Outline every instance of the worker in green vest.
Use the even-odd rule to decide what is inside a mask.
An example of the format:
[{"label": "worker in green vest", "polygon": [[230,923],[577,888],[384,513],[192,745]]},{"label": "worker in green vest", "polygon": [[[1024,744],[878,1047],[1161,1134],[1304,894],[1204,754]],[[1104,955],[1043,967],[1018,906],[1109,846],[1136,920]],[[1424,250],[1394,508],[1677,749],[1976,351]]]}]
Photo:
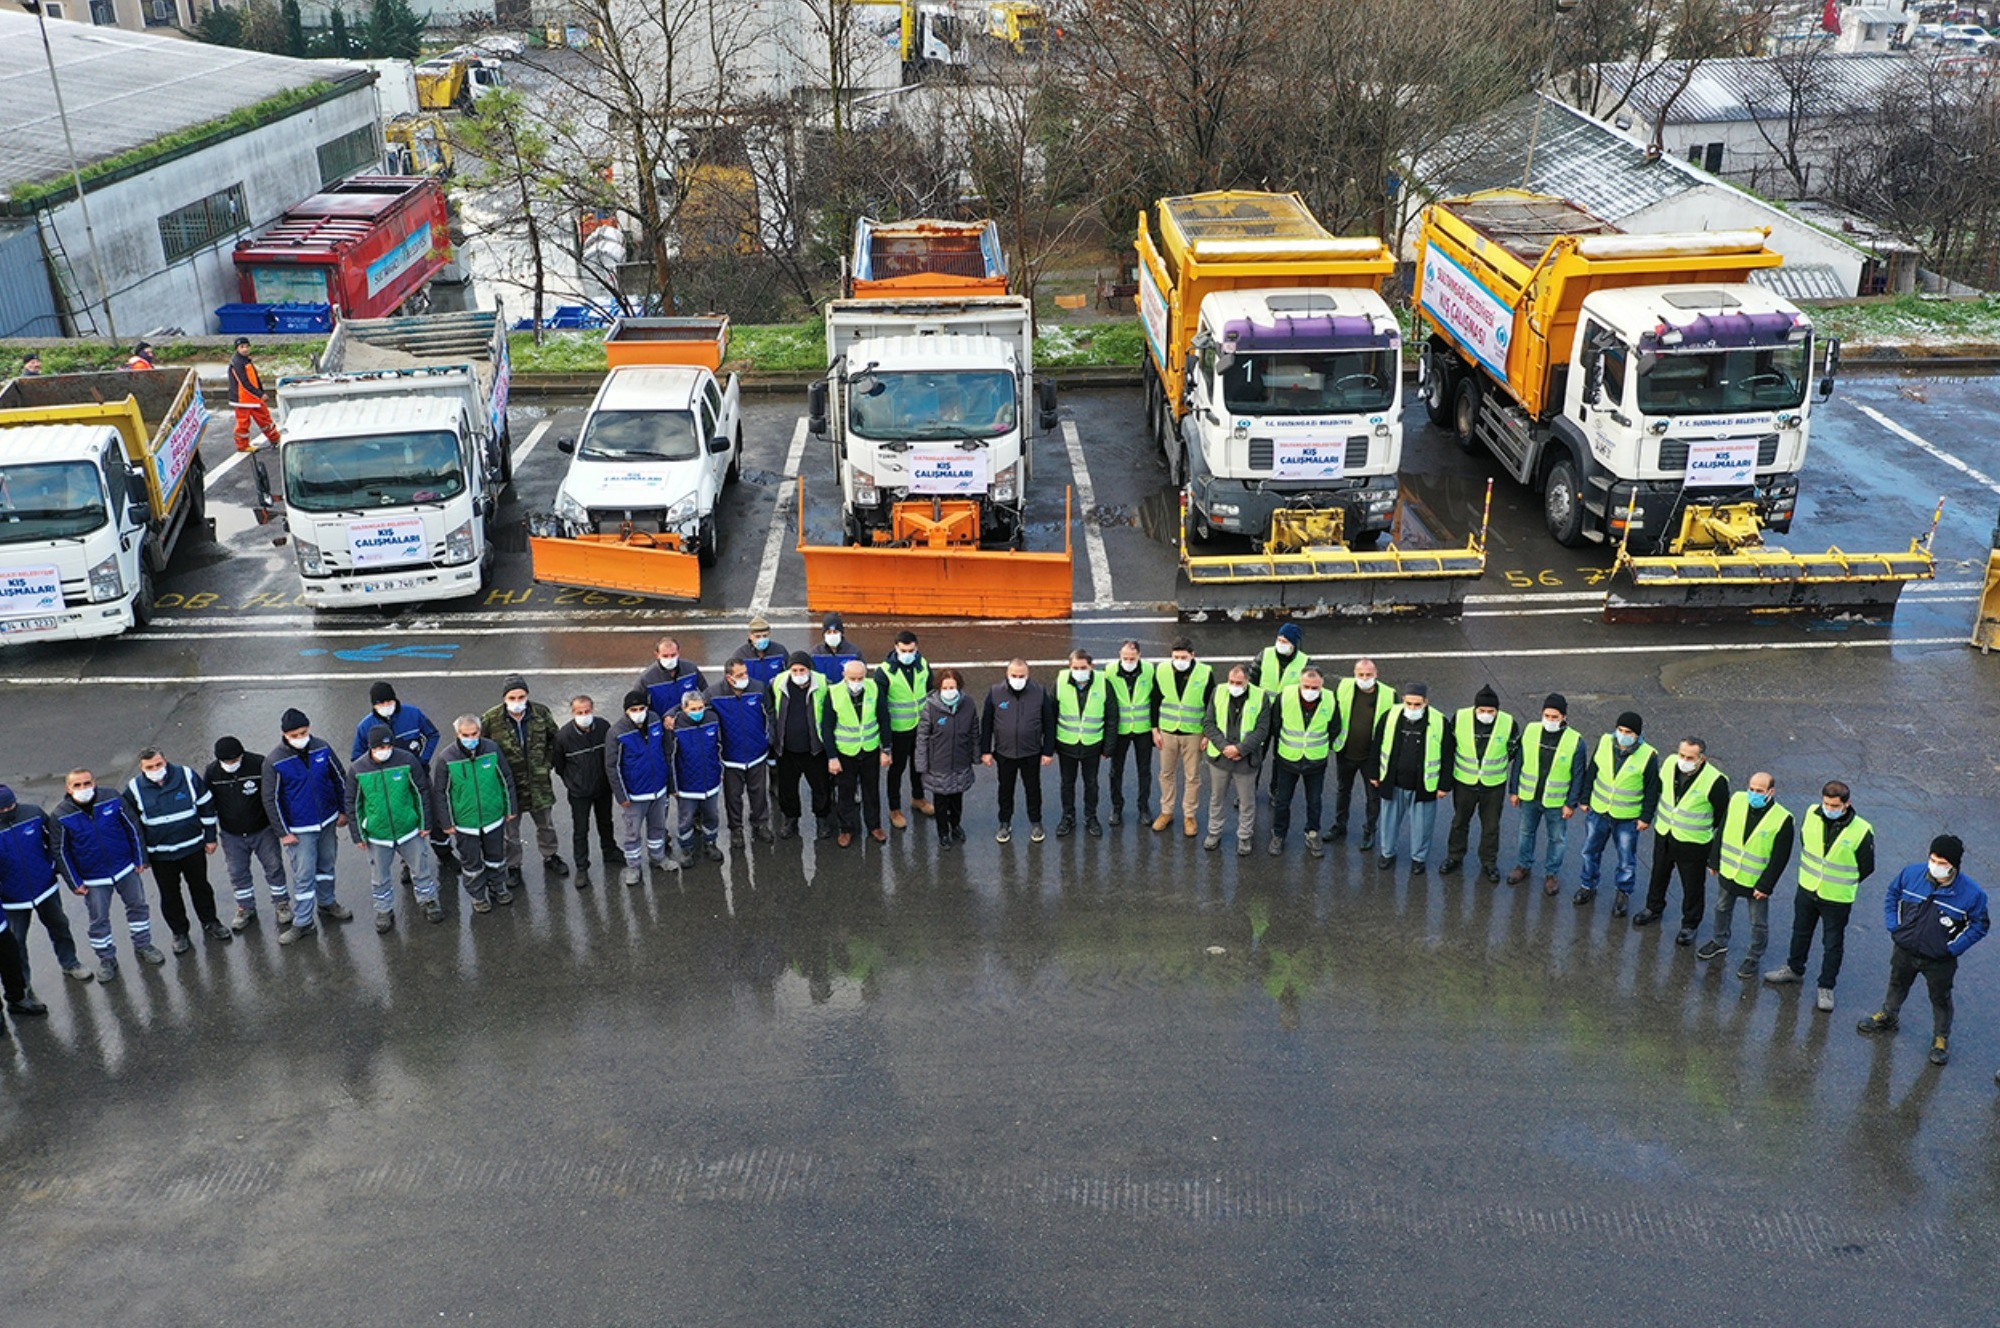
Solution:
[{"label": "worker in green vest", "polygon": [[395,743],[393,729],[379,722],[368,729],[363,754],[347,767],[343,803],[356,848],[366,845],[370,853],[371,881],[378,933],[394,929],[394,864],[399,857],[411,877],[418,902],[430,922],[443,921],[433,856],[428,842],[431,797],[427,771],[414,753]]},{"label": "worker in green vest", "polygon": [[893,759],[883,746],[891,725],[886,691],[858,656],[844,659],[842,681],[813,693],[818,704],[823,748],[835,787],[835,819],[838,827],[837,844],[844,849],[852,844],[864,828],[875,843],[886,842],[888,836],[881,823],[880,773]]},{"label": "worker in green vest", "polygon": [[1056,712],[1056,752],[1058,760],[1061,814],[1055,833],[1059,839],[1073,833],[1077,824],[1076,782],[1083,783],[1083,810],[1085,831],[1093,837],[1102,837],[1103,827],[1099,817],[1098,767],[1105,745],[1110,708],[1110,686],[1087,652],[1077,648],[1071,654],[1067,673],[1054,685]]},{"label": "worker in green vest", "polygon": [[1850,785],[1836,779],[1823,785],[1820,805],[1801,817],[1799,864],[1790,949],[1786,965],[1764,973],[1764,982],[1777,986],[1802,983],[1815,929],[1822,933],[1822,959],[1816,986],[1816,1007],[1822,1014],[1834,1010],[1834,991],[1844,955],[1844,935],[1859,888],[1875,871],[1875,845],[1872,825],[1853,811]]},{"label": "worker in green vest", "polygon": [[1153,669],[1144,662],[1138,641],[1128,639],[1120,645],[1119,657],[1104,668],[1109,696],[1107,753],[1109,758],[1108,787],[1110,799],[1109,825],[1123,825],[1125,805],[1123,775],[1128,759],[1133,768],[1135,819],[1142,823],[1152,820],[1151,795],[1153,736],[1158,721]]},{"label": "worker in green vest", "polygon": [[921,706],[931,689],[931,668],[920,652],[918,636],[908,629],[898,633],[891,653],[874,675],[885,691],[889,718],[889,763],[887,779],[887,798],[890,826],[904,830],[909,823],[903,811],[902,788],[904,771],[908,772],[912,810],[922,815],[932,815],[933,805],[925,798],[922,778],[913,763]]},{"label": "worker in green vest", "polygon": [[1211,666],[1196,659],[1192,640],[1184,636],[1172,642],[1169,659],[1156,665],[1154,679],[1154,744],[1160,754],[1159,811],[1151,827],[1157,833],[1173,825],[1175,805],[1179,804],[1185,837],[1193,838],[1198,832],[1197,813],[1201,787],[1201,763],[1206,743],[1204,731],[1214,679]]},{"label": "worker in green vest", "polygon": [[454,720],[452,741],[440,744],[430,775],[434,820],[453,840],[462,885],[472,899],[474,912],[489,913],[495,904],[510,905],[514,899],[507,880],[505,826],[519,815],[511,764],[496,742],[484,736],[482,719],[467,713]]},{"label": "worker in green vest", "polygon": [[1461,865],[1468,851],[1471,821],[1476,814],[1480,822],[1479,854],[1485,881],[1498,883],[1499,825],[1511,778],[1519,759],[1520,735],[1515,719],[1500,709],[1496,690],[1486,684],[1475,694],[1473,706],[1462,708],[1453,716],[1453,811],[1442,872],[1451,873]]},{"label": "worker in green vest", "polygon": [[1647,926],[1663,917],[1671,876],[1679,875],[1682,894],[1681,924],[1676,936],[1676,945],[1692,946],[1705,912],[1705,873],[1714,840],[1729,806],[1730,786],[1727,777],[1707,759],[1705,740],[1690,736],[1680,742],[1676,756],[1660,762],[1661,792],[1657,807],[1656,831],[1646,905],[1632,920],[1635,928]]},{"label": "worker in green vest", "polygon": [[1643,718],[1634,711],[1620,713],[1613,731],[1602,735],[1586,767],[1585,778],[1590,790],[1580,886],[1572,900],[1579,907],[1590,904],[1596,897],[1606,845],[1615,841],[1617,856],[1613,917],[1626,917],[1635,883],[1638,837],[1653,821],[1660,793],[1659,753],[1643,739]]},{"label": "worker in green vest", "polygon": [[1325,690],[1322,671],[1310,665],[1302,671],[1299,682],[1282,690],[1274,701],[1270,729],[1272,751],[1271,802],[1272,823],[1268,854],[1281,856],[1291,823],[1291,805],[1295,789],[1304,785],[1306,848],[1311,859],[1322,859],[1324,851],[1320,831],[1327,766],[1332,752],[1346,735],[1337,729],[1340,717],[1338,707]]},{"label": "worker in green vest", "polygon": [[1707,961],[1725,956],[1730,948],[1734,908],[1739,900],[1746,903],[1751,925],[1750,951],[1736,972],[1740,979],[1754,978],[1768,942],[1769,901],[1790,862],[1796,843],[1796,825],[1792,814],[1776,801],[1774,777],[1762,771],[1750,775],[1745,790],[1732,794],[1722,819],[1721,831],[1712,839],[1709,870],[1717,878],[1717,899],[1712,937],[1695,950],[1697,960]]},{"label": "worker in green vest", "polygon": [[1350,799],[1358,776],[1361,783],[1364,803],[1363,831],[1359,846],[1364,853],[1374,846],[1381,810],[1381,792],[1378,784],[1379,742],[1382,718],[1397,709],[1397,694],[1380,681],[1375,661],[1363,657],[1354,664],[1352,677],[1340,680],[1333,695],[1340,715],[1335,730],[1346,735],[1335,748],[1336,784],[1332,821],[1325,831],[1328,838],[1344,839],[1348,832]]},{"label": "worker in green vest", "polygon": [[1225,686],[1214,689],[1203,733],[1209,783],[1208,829],[1203,848],[1213,851],[1220,846],[1224,820],[1233,799],[1235,805],[1237,850],[1239,856],[1251,853],[1255,824],[1257,775],[1268,733],[1266,693],[1251,685],[1247,666],[1236,665],[1229,672]]},{"label": "worker in green vest", "polygon": [[1429,705],[1428,684],[1417,682],[1402,688],[1402,705],[1379,718],[1378,763],[1374,784],[1382,799],[1380,852],[1376,864],[1385,869],[1393,866],[1403,825],[1410,825],[1412,875],[1425,875],[1439,795],[1453,788],[1454,755],[1452,733],[1442,712]]},{"label": "worker in green vest", "polygon": [[1585,778],[1588,764],[1580,735],[1568,724],[1568,703],[1564,694],[1552,692],[1546,696],[1538,728],[1522,739],[1510,802],[1522,811],[1515,865],[1506,879],[1511,886],[1528,881],[1535,862],[1539,829],[1546,823],[1549,835],[1543,887],[1545,897],[1557,894],[1566,851],[1568,827],[1576,811],[1584,805],[1589,785]]},{"label": "worker in green vest", "polygon": [[1302,649],[1302,632],[1297,623],[1287,621],[1279,627],[1274,644],[1264,649],[1250,668],[1250,683],[1266,693],[1267,704],[1273,701],[1285,688],[1297,685],[1310,661]]}]

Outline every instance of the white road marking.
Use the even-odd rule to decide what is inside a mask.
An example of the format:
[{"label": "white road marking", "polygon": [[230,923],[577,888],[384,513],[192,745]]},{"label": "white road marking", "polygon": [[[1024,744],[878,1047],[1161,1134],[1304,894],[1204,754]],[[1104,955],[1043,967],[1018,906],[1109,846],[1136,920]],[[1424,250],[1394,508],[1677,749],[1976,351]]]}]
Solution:
[{"label": "white road marking", "polygon": [[206,475],[204,482],[204,493],[211,491],[225,475],[236,466],[246,460],[252,454],[245,452],[234,452],[220,465]]},{"label": "white road marking", "polygon": [[1087,557],[1091,571],[1093,591],[1092,607],[1111,608],[1114,604],[1111,573],[1101,529],[1090,517],[1096,505],[1093,486],[1075,423],[1066,419],[1060,425],[1070,460],[1078,511],[1082,519]]},{"label": "white road marking", "polygon": [[796,477],[802,462],[807,439],[808,421],[802,416],[797,422],[774,503],[773,513],[752,597],[748,607],[751,612],[770,613],[769,602],[774,590],[778,566],[790,524],[786,518],[798,486]]},{"label": "white road marking", "polygon": [[1857,410],[1929,455],[1958,470],[1981,485],[1996,493],[2000,493],[2000,481],[1940,448],[1874,408],[1848,398],[1843,398]]},{"label": "white road marking", "polygon": [[550,419],[544,419],[533,428],[523,443],[516,449],[511,461],[511,469],[517,471],[528,456],[535,448],[554,422]]}]

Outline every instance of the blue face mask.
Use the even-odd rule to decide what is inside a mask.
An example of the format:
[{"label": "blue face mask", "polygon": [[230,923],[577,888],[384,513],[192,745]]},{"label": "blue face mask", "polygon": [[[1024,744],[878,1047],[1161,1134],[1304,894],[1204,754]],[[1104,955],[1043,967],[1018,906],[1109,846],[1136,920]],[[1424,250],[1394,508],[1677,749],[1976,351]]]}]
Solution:
[{"label": "blue face mask", "polygon": [[1754,808],[1761,809],[1767,808],[1772,800],[1772,795],[1767,792],[1749,791],[1748,796],[1749,805]]},{"label": "blue face mask", "polygon": [[897,650],[896,655],[897,661],[906,666],[913,664],[917,656],[915,651]]},{"label": "blue face mask", "polygon": [[1614,736],[1616,744],[1621,748],[1632,748],[1638,740],[1635,734],[1619,731]]},{"label": "blue face mask", "polygon": [[687,712],[688,719],[693,722],[700,722],[705,716],[705,708],[690,708]]},{"label": "blue face mask", "polygon": [[471,752],[476,751],[480,743],[481,739],[477,737],[469,737],[461,735],[459,739],[460,744],[466,751]]},{"label": "blue face mask", "polygon": [[766,650],[770,644],[770,638],[767,636],[759,636],[751,638],[751,643],[753,648],[760,652]]}]

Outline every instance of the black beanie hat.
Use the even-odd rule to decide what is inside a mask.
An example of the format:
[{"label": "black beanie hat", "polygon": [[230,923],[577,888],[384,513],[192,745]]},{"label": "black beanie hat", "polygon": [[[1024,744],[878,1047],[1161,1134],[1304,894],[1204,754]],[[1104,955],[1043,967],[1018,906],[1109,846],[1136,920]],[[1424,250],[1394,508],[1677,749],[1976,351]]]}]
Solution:
[{"label": "black beanie hat", "polygon": [[1543,704],[1543,710],[1554,709],[1566,716],[1569,708],[1566,696],[1558,692],[1552,692],[1545,697]]},{"label": "black beanie hat", "polygon": [[398,700],[393,684],[385,680],[373,683],[370,689],[370,706]]},{"label": "black beanie hat", "polygon": [[1964,845],[1959,837],[1949,834],[1941,834],[1932,840],[1929,851],[1932,855],[1946,859],[1956,871],[1961,866]]},{"label": "black beanie hat", "polygon": [[803,651],[794,651],[790,656],[787,663],[788,668],[804,667],[810,669],[812,665],[812,657]]},{"label": "black beanie hat", "polygon": [[280,733],[288,733],[310,727],[310,722],[307,716],[297,708],[288,708],[282,714],[280,724]]},{"label": "black beanie hat", "polygon": [[1489,684],[1481,687],[1475,695],[1474,700],[1474,707],[1497,707],[1499,703],[1497,693]]},{"label": "black beanie hat", "polygon": [[240,740],[231,734],[220,738],[215,742],[213,750],[216,758],[223,761],[239,760],[244,754],[244,749]]},{"label": "black beanie hat", "polygon": [[650,697],[647,691],[635,688],[626,693],[623,702],[623,708],[630,709],[640,706],[650,706]]},{"label": "black beanie hat", "polygon": [[394,735],[386,725],[376,724],[370,727],[366,736],[366,743],[370,748],[391,743]]},{"label": "black beanie hat", "polygon": [[1619,715],[1616,722],[1616,727],[1629,729],[1635,734],[1643,734],[1643,719],[1637,712],[1627,711]]}]

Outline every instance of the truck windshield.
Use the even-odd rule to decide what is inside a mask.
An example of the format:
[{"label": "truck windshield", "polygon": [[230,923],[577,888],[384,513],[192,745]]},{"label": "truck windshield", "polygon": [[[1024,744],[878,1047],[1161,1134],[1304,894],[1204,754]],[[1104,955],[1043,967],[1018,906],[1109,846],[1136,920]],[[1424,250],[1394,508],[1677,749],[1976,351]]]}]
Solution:
[{"label": "truck windshield", "polygon": [[692,413],[682,410],[604,410],[591,415],[578,442],[579,459],[614,462],[639,461],[685,461],[698,458],[701,449]]},{"label": "truck windshield", "polygon": [[455,435],[444,432],[287,440],[282,449],[286,501],[302,510],[318,512],[372,509],[443,501],[464,492],[466,484]]},{"label": "truck windshield", "polygon": [[1642,415],[1674,415],[1795,409],[1804,402],[1811,354],[1810,341],[1780,346],[1642,354],[1637,406]]},{"label": "truck windshield", "polygon": [[848,425],[856,435],[882,441],[1000,437],[1016,428],[1015,379],[1004,369],[924,372],[868,372],[852,380]]},{"label": "truck windshield", "polygon": [[97,468],[85,462],[52,462],[0,466],[0,544],[17,544],[40,540],[77,537],[91,532],[106,524],[108,513]]},{"label": "truck windshield", "polygon": [[1286,415],[1343,413],[1382,410],[1392,405],[1397,381],[1395,353],[1385,349],[1370,350],[1239,354],[1229,368],[1220,374],[1225,410],[1250,415]]}]

